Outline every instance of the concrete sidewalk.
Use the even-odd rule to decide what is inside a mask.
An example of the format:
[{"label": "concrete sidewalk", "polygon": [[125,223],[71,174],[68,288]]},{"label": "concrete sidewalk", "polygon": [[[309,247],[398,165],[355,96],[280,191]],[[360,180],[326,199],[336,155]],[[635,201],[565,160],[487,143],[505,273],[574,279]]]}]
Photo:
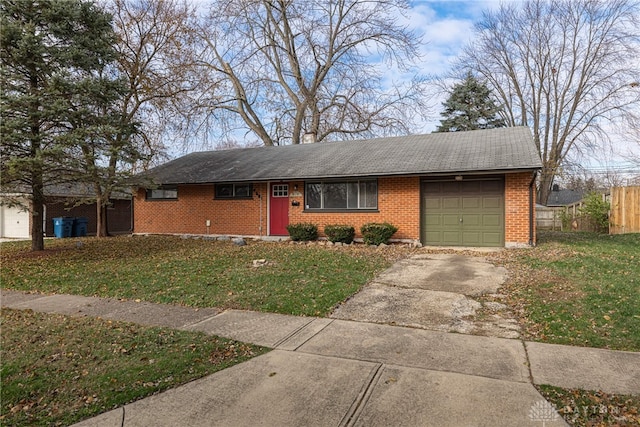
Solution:
[{"label": "concrete sidewalk", "polygon": [[384,426],[393,425],[472,426],[555,425],[565,425],[556,412],[545,411],[547,403],[531,384],[548,384],[562,387],[601,390],[613,393],[640,394],[640,353],[563,346],[322,318],[311,318],[232,310],[201,309],[68,295],[27,294],[3,290],[1,304],[5,307],[80,316],[84,315],[203,332],[275,348],[272,352],[169,391],[133,403],[77,424],[81,426],[270,425]]}]

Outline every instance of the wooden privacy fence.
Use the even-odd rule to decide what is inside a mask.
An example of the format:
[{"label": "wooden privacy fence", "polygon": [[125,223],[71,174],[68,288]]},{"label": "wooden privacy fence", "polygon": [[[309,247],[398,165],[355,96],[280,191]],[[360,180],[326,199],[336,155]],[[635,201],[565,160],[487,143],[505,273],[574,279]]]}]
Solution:
[{"label": "wooden privacy fence", "polygon": [[540,205],[536,205],[536,228],[540,230],[563,230],[562,217],[562,213],[567,208],[563,207],[549,207]]},{"label": "wooden privacy fence", "polygon": [[610,198],[610,234],[640,233],[640,186],[630,186],[626,187],[612,187]]}]

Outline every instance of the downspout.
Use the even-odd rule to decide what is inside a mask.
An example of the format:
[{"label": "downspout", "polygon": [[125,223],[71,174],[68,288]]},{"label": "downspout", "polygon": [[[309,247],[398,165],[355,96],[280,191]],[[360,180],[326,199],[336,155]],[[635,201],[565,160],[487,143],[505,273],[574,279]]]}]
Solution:
[{"label": "downspout", "polygon": [[534,192],[533,190],[537,174],[537,170],[532,173],[532,179],[529,185],[529,204],[530,202],[529,209],[529,246],[534,246],[534,202],[535,204],[534,196]]}]

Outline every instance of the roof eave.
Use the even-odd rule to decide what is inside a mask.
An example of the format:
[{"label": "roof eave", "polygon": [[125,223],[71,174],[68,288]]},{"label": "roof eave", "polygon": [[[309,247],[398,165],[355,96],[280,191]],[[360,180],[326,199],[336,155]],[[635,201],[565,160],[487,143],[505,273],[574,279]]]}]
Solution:
[{"label": "roof eave", "polygon": [[236,182],[257,182],[290,181],[354,178],[396,177],[407,176],[405,177],[420,176],[444,176],[460,174],[471,175],[503,174],[514,173],[532,172],[540,170],[542,166],[534,165],[528,166],[480,170],[474,169],[462,170],[458,169],[446,170],[426,170],[415,172],[400,171],[359,174],[351,174],[292,176],[274,176],[272,177],[225,179],[210,181],[172,181],[156,182],[157,185],[206,185]]}]

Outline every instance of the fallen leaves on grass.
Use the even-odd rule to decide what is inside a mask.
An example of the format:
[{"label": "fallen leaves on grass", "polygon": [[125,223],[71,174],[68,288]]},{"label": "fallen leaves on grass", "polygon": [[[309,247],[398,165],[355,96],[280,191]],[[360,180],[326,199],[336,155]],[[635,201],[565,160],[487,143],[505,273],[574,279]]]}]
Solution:
[{"label": "fallen leaves on grass", "polygon": [[264,352],[262,348],[199,333],[145,327],[129,323],[16,310],[1,309],[2,331],[0,353],[2,364],[2,375],[0,423],[4,425],[68,425],[99,413],[219,370]]},{"label": "fallen leaves on grass", "polygon": [[[81,249],[62,239],[47,243],[46,255],[34,257],[23,246],[11,245],[0,254],[3,286],[9,289],[94,296],[202,307],[232,308],[300,315],[325,315],[338,303],[353,293],[396,260],[407,256],[413,250],[405,245],[390,245],[384,248],[371,247],[361,244],[338,246],[251,241],[245,246],[239,247],[229,242],[198,239],[185,239],[169,236],[146,236],[122,237],[105,239],[86,238]],[[263,259],[269,263],[263,268],[252,268],[253,261]]]}]

